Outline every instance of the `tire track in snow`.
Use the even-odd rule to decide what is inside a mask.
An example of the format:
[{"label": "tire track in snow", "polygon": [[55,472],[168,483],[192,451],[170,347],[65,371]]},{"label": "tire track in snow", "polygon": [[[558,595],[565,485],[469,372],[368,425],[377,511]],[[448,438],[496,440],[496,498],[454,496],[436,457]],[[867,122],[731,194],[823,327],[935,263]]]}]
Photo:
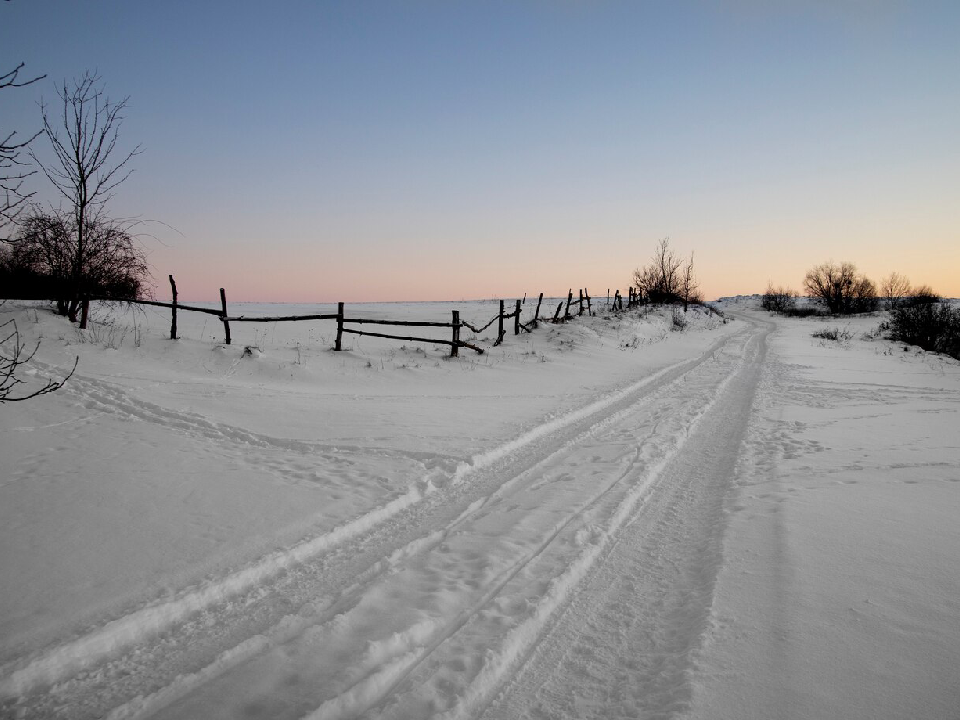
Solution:
[{"label": "tire track in snow", "polygon": [[[722,339],[697,358],[677,363],[588,405],[533,428],[519,438],[473,458],[471,464],[462,464],[445,483],[438,473],[409,488],[405,494],[345,525],[307,540],[291,549],[270,555],[228,576],[185,591],[171,600],[151,604],[63,645],[50,649],[20,666],[3,668],[0,696],[17,697],[64,680],[176,625],[197,612],[225,602],[270,580],[280,573],[380,527],[442,489],[463,485],[465,480],[490,469],[560,431],[597,426],[597,415],[617,406],[635,403],[644,393],[668,386],[716,355],[738,333]],[[251,653],[234,648],[223,653],[219,661],[228,665]],[[202,418],[188,418],[202,433],[223,435],[215,425],[205,426]],[[419,550],[433,545],[429,538],[436,533],[427,533],[420,542]],[[147,404],[140,404],[146,414],[158,414]],[[235,651],[236,658],[231,662],[230,653]],[[401,555],[416,552],[400,550]],[[169,413],[161,408],[161,416]]]},{"label": "tire track in snow", "polygon": [[[702,415],[681,449],[663,464],[657,498],[632,513],[609,545],[609,550],[590,571],[588,583],[557,613],[547,632],[529,642],[525,654],[513,664],[507,683],[491,684],[485,695],[479,692],[468,716],[488,719],[526,717],[571,717],[590,718],[625,717],[668,718],[685,709],[691,695],[688,679],[693,657],[708,626],[715,580],[722,558],[722,541],[727,493],[732,488],[766,352],[764,343],[769,327],[758,333],[748,364],[725,382],[725,397]],[[467,717],[462,708],[446,717]]]},{"label": "tire track in snow", "polygon": [[[227,686],[219,684],[207,693],[213,697],[236,696],[251,682],[270,674],[270,667],[281,665],[296,657],[305,666],[296,672],[299,685],[324,688],[339,684],[339,691],[303,717],[318,720],[354,716],[368,712],[399,686],[467,623],[501,594],[503,588],[531,565],[537,563],[546,550],[556,543],[558,537],[628,476],[635,473],[638,455],[635,448],[628,464],[611,483],[579,508],[564,510],[560,523],[540,528],[533,548],[515,557],[482,584],[480,592],[469,594],[465,604],[444,620],[419,613],[381,640],[370,643],[378,649],[366,651],[350,668],[356,676],[336,678],[341,668],[325,668],[320,676],[313,676],[311,646],[322,645],[325,654],[340,655],[337,649],[345,636],[364,636],[371,626],[362,616],[384,616],[395,603],[416,608],[416,602],[402,603],[397,596],[404,588],[425,586],[436,562],[432,559],[422,561],[421,568],[408,571],[415,579],[420,572],[424,580],[406,579],[396,582],[393,591],[385,588],[360,600],[368,607],[356,606],[308,632],[309,640],[298,639],[293,648],[273,655],[245,669]],[[571,568],[554,579],[544,601],[538,606],[534,625],[547,618],[588,570],[656,478],[656,469],[643,473],[643,481],[626,489],[625,497],[612,504],[612,517],[606,529],[594,533],[599,539],[580,555]],[[674,453],[680,447],[677,436],[689,432],[716,400],[730,379],[729,375],[718,384],[714,383],[707,389],[706,402],[692,402],[689,411],[669,431]],[[167,709],[163,716],[213,716],[209,700],[196,700]],[[261,705],[257,712],[269,717],[297,717],[295,710]],[[623,417],[615,417],[596,424],[593,429],[615,425]],[[524,472],[534,489],[543,484],[534,473]],[[515,636],[508,641],[508,656],[512,658],[518,641]],[[247,712],[235,705],[218,716]],[[532,633],[529,624],[519,632],[521,638]],[[699,390],[692,398],[703,401],[704,393]],[[549,456],[564,455],[568,446]],[[409,717],[422,715],[408,712],[399,715]],[[379,605],[385,597],[389,599],[389,606]],[[562,466],[565,457],[555,460]],[[389,577],[381,584],[390,586]],[[452,567],[469,564],[457,562]]]},{"label": "tire track in snow", "polygon": [[[559,616],[568,614],[571,601],[577,594],[602,594],[615,585],[623,574],[622,563],[611,562],[611,558],[622,548],[627,530],[634,527],[654,495],[665,481],[674,482],[669,472],[679,462],[687,461],[692,438],[697,443],[701,428],[717,414],[717,407],[728,394],[730,385],[740,379],[741,364],[736,370],[724,378],[707,404],[701,407],[683,428],[681,437],[673,448],[652,467],[639,474],[611,514],[591,535],[583,550],[552,579],[549,586],[523,620],[513,626],[504,634],[498,647],[486,650],[482,667],[450,707],[434,713],[434,708],[409,702],[394,703],[380,717],[411,717],[425,711],[448,720],[477,717],[505,683],[520,674],[528,660],[549,636]],[[586,627],[588,618],[597,614],[597,604],[586,600],[581,611],[566,620],[576,628]],[[582,709],[569,708],[542,713],[544,717],[583,716]],[[479,639],[490,634],[481,618],[474,633],[473,649],[484,647]],[[426,674],[410,683],[413,696],[432,679]],[[731,458],[713,458],[698,455],[697,460],[705,467],[711,467],[711,460],[725,462]],[[472,645],[464,640],[457,648],[451,648],[447,655],[452,658]],[[617,714],[617,710],[602,706],[596,716],[602,718]],[[577,679],[573,675],[557,682],[564,687],[573,687]],[[633,606],[639,599],[631,595],[627,604],[636,612],[644,613],[647,609]],[[642,554],[633,548],[625,554],[633,564]],[[597,675],[610,675],[617,668],[615,664],[599,669]],[[649,530],[644,526],[635,528],[634,535],[646,536]],[[608,566],[608,577],[598,579],[598,572]],[[515,707],[505,717],[516,717]],[[443,672],[438,661],[435,675]],[[602,647],[601,642],[591,647]],[[674,520],[673,527],[681,524]]]}]

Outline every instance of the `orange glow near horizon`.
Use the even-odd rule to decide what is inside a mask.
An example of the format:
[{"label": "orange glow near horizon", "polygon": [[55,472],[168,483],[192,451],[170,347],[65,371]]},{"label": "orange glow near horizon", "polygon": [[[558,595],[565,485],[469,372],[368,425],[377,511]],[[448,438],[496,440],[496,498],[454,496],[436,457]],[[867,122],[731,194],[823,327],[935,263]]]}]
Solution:
[{"label": "orange glow near horizon", "polygon": [[[350,257],[337,262],[320,257],[293,264],[266,257],[244,258],[240,253],[214,260],[193,252],[189,262],[179,262],[176,250],[152,255],[157,297],[165,297],[170,293],[166,275],[173,272],[182,301],[217,301],[220,287],[224,287],[230,301],[308,303],[418,301],[444,301],[536,297],[541,291],[548,297],[563,297],[569,289],[586,288],[593,297],[603,297],[619,288],[625,294],[635,268],[647,263],[656,240],[646,250],[615,257],[611,252],[600,258],[590,258],[589,246],[580,250],[582,261],[575,257],[568,261],[530,262],[520,265],[475,257],[458,262],[361,263]],[[760,242],[754,251],[736,254],[722,247],[694,248],[695,270],[704,299],[760,293],[770,284],[788,287],[802,294],[803,276],[809,268],[826,261],[850,261],[878,284],[893,271],[907,276],[914,285],[927,284],[944,297],[960,297],[960,239],[948,246],[902,249],[898,252],[832,249],[829,243],[813,244],[788,243],[782,251]],[[940,259],[935,264],[924,259],[928,256]]]}]

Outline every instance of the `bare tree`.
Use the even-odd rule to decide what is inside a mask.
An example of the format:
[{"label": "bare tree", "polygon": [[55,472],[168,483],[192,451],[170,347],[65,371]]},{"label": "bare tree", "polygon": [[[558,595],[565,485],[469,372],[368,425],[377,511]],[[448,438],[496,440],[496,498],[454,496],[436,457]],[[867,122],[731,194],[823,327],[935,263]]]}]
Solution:
[{"label": "bare tree", "polygon": [[17,377],[17,370],[32,359],[39,347],[39,341],[30,351],[22,341],[15,320],[10,320],[0,325],[0,375],[0,403],[23,401],[56,391],[62,387],[73,374],[77,366],[78,358],[70,372],[63,380],[58,381],[48,380],[39,388],[19,395],[14,394],[16,387],[23,385],[29,387],[25,381]]},{"label": "bare tree", "polygon": [[880,287],[880,294],[886,301],[890,307],[895,307],[905,298],[911,295],[911,286],[908,278],[896,272],[891,272],[891,274],[882,281]]},{"label": "bare tree", "polygon": [[942,299],[939,294],[934,291],[929,285],[925,284],[911,289],[908,298],[910,304],[926,304],[940,301]]},{"label": "bare tree", "polygon": [[682,302],[687,295],[685,291],[685,281],[690,283],[690,291],[696,290],[696,286],[692,273],[692,254],[690,263],[685,269],[683,259],[669,248],[669,238],[660,240],[649,265],[634,271],[634,283],[643,296],[652,303]]},{"label": "bare tree", "polygon": [[693,272],[694,264],[694,255],[691,251],[690,259],[688,263],[684,266],[681,281],[681,293],[684,312],[687,312],[689,302],[698,302],[701,298],[698,291],[699,284],[695,277]]},{"label": "bare tree", "polygon": [[839,265],[829,262],[809,270],[804,279],[804,287],[809,297],[821,299],[832,314],[847,314],[870,311],[876,309],[877,302],[875,284],[863,275],[858,273],[854,264],[845,261]]},{"label": "bare tree", "polygon": [[[123,155],[115,156],[119,132],[128,97],[115,104],[108,99],[97,74],[88,72],[68,86],[66,81],[57,89],[62,113],[55,117],[47,105],[41,101],[43,131],[50,140],[56,160],[44,165],[31,149],[30,155],[71,207],[76,236],[70,283],[72,287],[66,314],[75,322],[83,288],[83,271],[88,229],[104,222],[102,212],[114,189],[130,176],[128,162],[140,152],[140,145]],[[57,126],[59,121],[63,134]]]},{"label": "bare tree", "polygon": [[[18,139],[16,131],[0,131],[0,201],[0,242],[10,242],[9,234],[15,226],[17,220],[33,193],[25,193],[22,189],[24,180],[37,171],[27,169],[27,165],[20,160],[20,151],[25,149],[42,131],[22,140]],[[0,89],[24,87],[40,80],[46,76],[41,76],[22,81],[18,77],[25,64],[20,63],[14,70],[0,76]]]},{"label": "bare tree", "polygon": [[78,248],[80,235],[72,214],[65,212],[46,212],[34,211],[22,221],[14,242],[0,257],[0,278],[17,297],[55,300],[59,314],[68,314],[70,305],[75,296],[74,280],[78,273],[78,261],[82,293],[124,300],[138,298],[149,285],[149,271],[145,253],[135,241],[130,231],[131,222],[112,220],[101,216],[89,220],[83,234],[83,248]]}]

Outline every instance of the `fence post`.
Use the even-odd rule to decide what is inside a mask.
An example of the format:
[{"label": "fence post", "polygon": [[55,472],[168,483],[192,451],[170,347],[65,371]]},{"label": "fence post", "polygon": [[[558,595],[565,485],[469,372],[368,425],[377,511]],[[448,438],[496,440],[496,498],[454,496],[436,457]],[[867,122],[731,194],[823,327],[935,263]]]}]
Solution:
[{"label": "fence post", "polygon": [[172,340],[177,340],[177,303],[178,295],[176,285],[172,274],[168,276],[172,291],[172,315],[171,332],[170,336]]},{"label": "fence post", "polygon": [[224,325],[225,337],[225,344],[230,346],[231,342],[230,328],[228,319],[227,303],[224,288],[220,288],[220,293],[222,308],[222,312],[221,319]]},{"label": "fence post", "polygon": [[521,305],[521,301],[518,299],[516,302],[515,315],[514,332],[515,336],[520,334],[520,323]]},{"label": "fence post", "polygon": [[495,345],[498,345],[502,343],[505,334],[504,329],[504,301],[500,299],[499,304],[498,329],[498,338]]},{"label": "fence post", "polygon": [[84,294],[81,304],[81,317],[79,327],[82,330],[87,328],[88,315],[89,311],[89,305],[90,299],[89,294]]},{"label": "fence post", "polygon": [[538,303],[536,309],[535,316],[532,324],[534,328],[538,327],[538,322],[540,307],[542,302],[543,296],[542,291],[539,295]]},{"label": "fence post", "polygon": [[565,320],[571,317],[569,312],[569,308],[572,302],[572,288],[568,291],[568,296],[566,304],[566,308],[564,312],[564,318]]},{"label": "fence post", "polygon": [[553,319],[553,322],[557,322],[563,307],[563,302],[561,301],[558,305],[558,307]]},{"label": "fence post", "polygon": [[338,302],[337,321],[337,332],[334,351],[341,351],[342,347],[342,337],[344,318],[344,302]]},{"label": "fence post", "polygon": [[581,316],[583,312],[584,294],[583,290],[579,288],[579,303],[578,316]]},{"label": "fence post", "polygon": [[452,333],[452,337],[453,345],[451,349],[450,357],[458,357],[458,353],[460,338],[460,322],[459,311],[454,310],[452,313],[452,324],[453,328]]},{"label": "fence post", "polygon": [[585,298],[587,303],[588,315],[592,317],[592,310],[591,299],[589,295],[588,289],[585,288],[584,291]]}]

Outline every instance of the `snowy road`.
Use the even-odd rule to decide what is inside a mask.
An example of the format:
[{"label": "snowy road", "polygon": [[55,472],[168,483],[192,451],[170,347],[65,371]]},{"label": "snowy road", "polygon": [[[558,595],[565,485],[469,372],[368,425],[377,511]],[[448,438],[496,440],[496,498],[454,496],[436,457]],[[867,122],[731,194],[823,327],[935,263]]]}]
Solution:
[{"label": "snowy road", "polygon": [[217,582],[110,622],[45,653],[4,681],[22,698],[16,709],[29,718],[66,714],[75,718],[176,718],[517,717],[604,717],[668,711],[688,694],[685,674],[707,617],[720,555],[723,508],[765,353],[766,324],[758,323],[714,343],[708,350],[538,426],[454,470],[435,469],[412,491],[350,523],[239,569]]},{"label": "snowy road", "polygon": [[[784,320],[742,306],[732,324],[700,312],[691,331],[670,332],[671,314],[605,315],[543,328],[483,357],[452,360],[418,347],[367,346],[333,354],[321,343],[301,349],[302,336],[254,337],[265,348],[258,358],[199,339],[169,343],[161,317],[142,348],[82,347],[80,370],[63,391],[0,416],[0,564],[0,718],[366,718],[531,719],[620,717],[701,720],[957,717],[960,657],[960,445],[960,364],[881,338],[876,315],[848,320],[842,343],[819,338],[837,319]],[[40,374],[72,365],[74,346],[45,341]],[[438,312],[434,306],[409,306],[410,317]]]}]

